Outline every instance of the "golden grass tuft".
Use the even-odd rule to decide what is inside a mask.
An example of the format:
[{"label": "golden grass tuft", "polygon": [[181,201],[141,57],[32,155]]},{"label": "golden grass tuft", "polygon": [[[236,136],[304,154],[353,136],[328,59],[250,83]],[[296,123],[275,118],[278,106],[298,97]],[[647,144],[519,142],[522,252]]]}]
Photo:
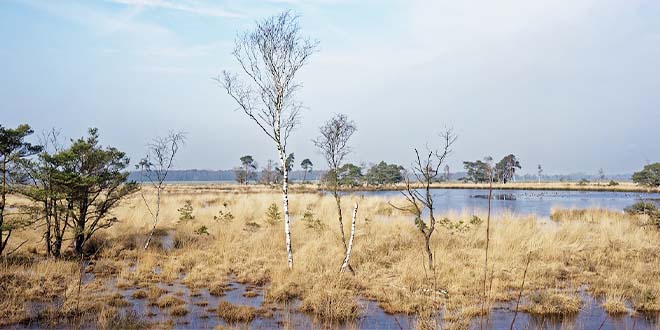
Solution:
[{"label": "golden grass tuft", "polygon": [[172,316],[176,316],[178,317],[187,315],[189,311],[188,310],[185,305],[176,305],[178,306],[173,306],[170,310],[170,315]]},{"label": "golden grass tuft", "polygon": [[186,303],[182,299],[171,295],[164,295],[157,300],[155,305],[161,308],[168,308],[176,306],[184,305]]},{"label": "golden grass tuft", "polygon": [[533,315],[550,316],[564,316],[575,315],[580,311],[582,304],[581,300],[577,295],[573,294],[557,292],[537,292],[530,297],[530,304],[522,306],[522,310]]},{"label": "golden grass tuft", "polygon": [[243,323],[252,321],[257,315],[257,310],[253,307],[241,305],[235,305],[230,303],[226,301],[221,301],[216,308],[216,312],[218,316],[224,320],[229,323]]}]

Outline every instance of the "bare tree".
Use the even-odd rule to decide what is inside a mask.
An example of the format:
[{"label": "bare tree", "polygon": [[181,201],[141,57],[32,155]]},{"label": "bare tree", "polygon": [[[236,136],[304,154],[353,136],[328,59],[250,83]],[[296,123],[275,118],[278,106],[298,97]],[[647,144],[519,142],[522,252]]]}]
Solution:
[{"label": "bare tree", "polygon": [[[443,145],[441,150],[430,150],[422,157],[419,151],[415,148],[416,159],[412,167],[412,175],[417,181],[423,185],[423,189],[414,189],[410,177],[406,175],[406,189],[401,192],[406,199],[408,206],[398,206],[391,204],[396,209],[408,212],[415,216],[415,224],[424,237],[425,243],[425,248],[428,258],[429,269],[433,271],[433,254],[430,247],[430,239],[435,229],[436,221],[434,213],[434,201],[431,192],[431,185],[436,179],[440,172],[440,167],[445,161],[447,157],[451,152],[451,147],[455,141],[456,137],[451,129],[447,129],[441,135]],[[428,224],[422,219],[424,209],[428,210],[428,215],[429,219]]]},{"label": "bare tree", "polygon": [[298,123],[302,104],[295,100],[295,95],[302,85],[295,80],[296,73],[307,63],[309,58],[318,49],[318,42],[301,36],[297,17],[288,10],[280,14],[258,22],[255,30],[239,35],[236,40],[233,54],[246,76],[242,81],[236,75],[225,71],[222,77],[217,79],[236,102],[241,110],[275,143],[278,152],[283,173],[282,188],[287,257],[289,269],[293,267],[288,202],[288,170],[286,164],[288,138]]},{"label": "bare tree", "polygon": [[145,197],[142,190],[140,194],[147,208],[153,219],[153,225],[145,243],[144,248],[146,250],[150,243],[159,220],[160,207],[162,191],[164,190],[164,183],[171,168],[174,162],[174,159],[181,145],[184,145],[186,136],[184,132],[170,132],[167,136],[154,138],[151,143],[147,144],[147,155],[135,166],[140,170],[142,177],[150,183],[156,191],[156,204],[153,210]]},{"label": "bare tree", "polygon": [[[324,157],[330,170],[326,182],[329,184],[336,202],[340,231],[345,253],[348,247],[346,242],[341,205],[341,197],[339,193],[339,180],[338,173],[345,157],[350,153],[351,149],[348,143],[350,138],[357,130],[355,123],[347,118],[345,114],[336,114],[319,128],[320,134],[313,142]],[[348,267],[351,272],[354,272],[349,263]]]}]

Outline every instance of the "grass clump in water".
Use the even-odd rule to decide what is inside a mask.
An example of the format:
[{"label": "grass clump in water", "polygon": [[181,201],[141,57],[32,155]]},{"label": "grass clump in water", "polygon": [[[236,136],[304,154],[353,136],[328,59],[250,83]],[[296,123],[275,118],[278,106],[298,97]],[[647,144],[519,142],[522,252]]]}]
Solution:
[{"label": "grass clump in water", "polygon": [[257,310],[253,307],[241,305],[235,305],[230,303],[226,301],[221,301],[218,306],[216,310],[218,316],[229,323],[244,323],[252,321],[257,315]]},{"label": "grass clump in water", "polygon": [[548,316],[562,316],[575,315],[581,310],[582,303],[578,296],[556,292],[538,292],[530,297],[531,302],[529,305],[523,306],[523,310],[528,313],[535,315]]}]

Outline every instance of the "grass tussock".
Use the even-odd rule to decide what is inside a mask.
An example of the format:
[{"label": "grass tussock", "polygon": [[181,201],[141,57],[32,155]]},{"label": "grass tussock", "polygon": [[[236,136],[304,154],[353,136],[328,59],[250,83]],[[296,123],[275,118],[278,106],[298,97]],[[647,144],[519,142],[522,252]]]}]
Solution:
[{"label": "grass tussock", "polygon": [[221,301],[216,308],[216,312],[218,316],[224,320],[229,323],[244,323],[252,321],[257,315],[257,310],[253,307],[241,305],[235,305],[230,303],[226,301]]},{"label": "grass tussock", "polygon": [[168,308],[178,306],[185,305],[185,301],[175,296],[169,295],[165,295],[161,297],[156,301],[156,305],[160,308]]},{"label": "grass tussock", "polygon": [[568,316],[577,314],[581,310],[582,303],[579,297],[574,294],[558,292],[537,292],[530,297],[530,303],[523,306],[522,310],[534,315],[545,316]]}]

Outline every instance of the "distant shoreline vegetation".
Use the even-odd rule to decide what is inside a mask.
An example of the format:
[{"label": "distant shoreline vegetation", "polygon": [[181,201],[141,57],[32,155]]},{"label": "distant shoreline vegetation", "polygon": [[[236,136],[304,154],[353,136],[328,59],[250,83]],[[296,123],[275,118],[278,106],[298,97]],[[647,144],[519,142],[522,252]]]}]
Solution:
[{"label": "distant shoreline vegetation", "polygon": [[[228,170],[211,170],[189,169],[187,170],[171,170],[168,176],[166,182],[236,182],[236,173],[234,169]],[[580,182],[583,178],[596,183],[599,179],[597,175],[580,173],[543,175],[542,182],[561,183]],[[327,171],[323,170],[314,170],[307,173],[306,180],[311,182],[320,181]],[[633,174],[616,174],[607,176],[607,180],[613,180],[621,182],[630,182]],[[536,182],[538,177],[534,174],[526,174],[524,175],[516,175],[517,182]],[[290,179],[293,181],[302,181],[305,175],[305,171],[301,170],[295,170],[290,173]],[[451,174],[451,178],[448,182],[458,183],[460,178],[465,177],[466,172],[456,172]],[[129,176],[129,180],[140,182],[144,180],[139,171],[132,171]]]}]

